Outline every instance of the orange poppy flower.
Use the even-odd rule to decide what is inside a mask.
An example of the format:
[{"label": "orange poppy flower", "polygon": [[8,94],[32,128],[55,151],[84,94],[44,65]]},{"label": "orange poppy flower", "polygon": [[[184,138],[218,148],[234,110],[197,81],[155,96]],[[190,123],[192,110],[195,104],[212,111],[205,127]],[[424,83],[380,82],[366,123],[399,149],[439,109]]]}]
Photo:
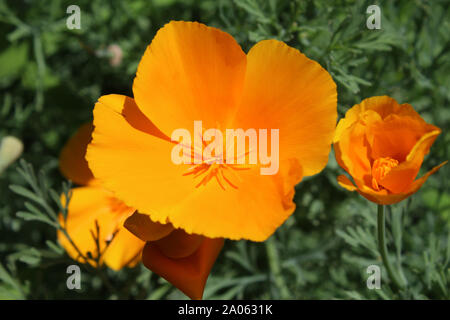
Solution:
[{"label": "orange poppy flower", "polygon": [[[196,235],[188,235],[183,231],[175,228],[170,224],[162,224],[151,221],[148,216],[135,213],[135,209],[129,207],[113,196],[111,192],[101,187],[99,181],[94,178],[84,158],[87,146],[90,140],[93,127],[90,123],[81,127],[62,150],[60,158],[60,169],[66,177],[76,183],[85,186],[72,189],[72,198],[69,203],[66,227],[71,238],[85,258],[90,251],[92,258],[87,261],[93,266],[98,253],[96,242],[92,233],[96,234],[96,220],[100,236],[100,251],[105,253],[100,257],[111,269],[118,270],[125,266],[133,266],[141,259],[141,251],[144,247],[142,259],[145,266],[164,278],[193,299],[201,299],[207,278],[214,263],[223,246],[223,239],[210,239]],[[80,262],[85,262],[63,234],[59,230],[57,238],[72,258]],[[112,239],[107,249],[105,244]],[[129,227],[131,233],[123,227]]]},{"label": "orange poppy flower", "polygon": [[352,177],[355,184],[346,176],[342,175],[338,177],[338,183],[347,190],[356,191],[372,202],[384,205],[396,203],[406,198],[417,191],[431,174],[435,173],[445,162],[437,166],[420,178],[415,180],[418,174],[425,156],[441,131],[438,127],[426,123],[414,109],[408,104],[399,104],[393,99],[387,96],[380,96],[366,99],[349,109],[344,118],[339,121],[334,138],[334,148],[337,162]]},{"label": "orange poppy flower", "polygon": [[[171,22],[160,29],[142,57],[133,86],[134,99],[118,95],[101,96],[94,109],[94,126],[93,139],[88,148],[86,158],[94,175],[120,199],[154,221],[164,224],[170,223],[190,234],[197,234],[212,238],[247,239],[264,242],[296,209],[293,201],[294,187],[305,176],[311,176],[321,171],[327,162],[337,117],[337,99],[336,86],[331,77],[318,63],[307,58],[297,50],[275,40],[267,40],[257,43],[246,55],[230,35],[217,29],[193,22]],[[228,163],[217,165],[204,161],[193,168],[188,164],[176,164],[171,161],[171,152],[175,144],[169,137],[175,129],[183,128],[192,131],[193,123],[200,119],[205,129],[279,129],[279,169],[276,175],[260,175],[261,163],[238,168]]]},{"label": "orange poppy flower", "polygon": [[[60,169],[65,177],[82,186],[72,189],[72,195],[68,207],[68,211],[65,228],[80,252],[71,244],[61,231],[58,231],[58,239],[69,255],[74,259],[80,262],[86,262],[80,255],[88,258],[88,251],[93,259],[88,259],[88,263],[95,266],[95,259],[100,258],[100,263],[104,263],[114,270],[118,270],[125,266],[134,266],[140,259],[140,253],[145,243],[123,228],[123,223],[135,210],[114,197],[112,193],[100,186],[99,182],[92,175],[84,158],[87,146],[91,138],[93,127],[91,123],[82,126],[68,142],[63,149],[60,156]],[[98,248],[94,237],[98,237]],[[60,220],[64,223],[61,215]],[[97,225],[99,233],[97,236]]]}]

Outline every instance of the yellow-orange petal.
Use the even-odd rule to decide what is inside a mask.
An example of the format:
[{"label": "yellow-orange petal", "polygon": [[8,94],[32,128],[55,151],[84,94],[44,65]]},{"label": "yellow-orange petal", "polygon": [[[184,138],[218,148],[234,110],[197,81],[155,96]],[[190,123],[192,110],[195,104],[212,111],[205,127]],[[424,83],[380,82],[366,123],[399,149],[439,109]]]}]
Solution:
[{"label": "yellow-orange petal", "polygon": [[[394,115],[387,116],[384,120],[368,126],[367,131],[368,142],[371,150],[370,157],[375,160],[379,158],[388,157],[398,160],[400,163],[406,160],[406,158],[413,148],[423,136],[432,132],[440,132],[440,129],[432,125],[426,124],[421,118],[420,120],[407,116],[402,116]],[[429,146],[426,151],[428,152]]]},{"label": "yellow-orange petal", "polygon": [[414,181],[409,192],[411,194],[417,192],[430,176],[436,172],[442,167],[446,164],[448,163],[448,161],[444,161],[444,162],[434,167],[420,178]]},{"label": "yellow-orange petal", "polygon": [[264,40],[252,47],[247,56],[247,68],[243,95],[233,123],[234,127],[246,129],[257,128],[280,129],[280,159],[298,158],[301,163],[304,177],[319,173],[326,165],[337,120],[337,97],[336,86],[329,73],[316,62],[309,59],[296,49],[276,40]]},{"label": "yellow-orange petal", "polygon": [[72,136],[62,150],[59,159],[59,164],[60,170],[65,177],[77,184],[82,185],[86,185],[92,182],[94,178],[85,159],[85,155],[87,147],[91,139],[91,135],[93,128],[92,123],[86,123],[78,129],[76,133]]},{"label": "yellow-orange petal", "polygon": [[303,169],[298,159],[296,158],[290,158],[292,159],[282,160],[280,164],[279,173],[274,177],[279,187],[279,193],[281,197],[284,209],[295,208],[295,203],[294,205],[293,200],[295,193],[295,187],[303,178]]},{"label": "yellow-orange petal", "polygon": [[[86,258],[89,251],[92,257],[98,257],[99,251],[103,252],[108,242],[112,240],[114,242],[113,236],[122,228],[121,222],[135,210],[124,205],[118,200],[113,198],[111,193],[99,187],[80,187],[72,189],[72,195],[68,207],[68,212],[65,227],[71,238],[77,247]],[[58,232],[58,239],[69,255],[74,259],[80,262],[85,262],[80,256],[78,252],[67,239],[62,232]],[[109,252],[117,256],[126,256],[128,253],[122,249],[131,250],[133,248],[125,248],[118,246],[114,252]],[[100,247],[98,251],[93,235],[97,236],[96,223],[98,224],[100,233],[98,238]],[[61,223],[64,223],[62,216],[60,216]],[[88,261],[89,263],[94,264],[94,261]],[[119,265],[115,264],[116,268]]]},{"label": "yellow-orange petal", "polygon": [[160,224],[162,223],[152,221],[148,215],[140,213],[136,211],[129,217],[125,220],[124,227],[133,234],[137,237],[144,241],[155,241],[167,236],[174,230],[173,226],[170,223],[166,224]]},{"label": "yellow-orange petal", "polygon": [[342,167],[351,175],[358,187],[371,182],[371,163],[369,155],[370,151],[366,135],[367,131],[367,125],[378,122],[381,118],[377,113],[371,110],[365,111],[363,115],[358,113],[358,119],[355,120],[356,114],[349,110],[346,115],[346,117],[339,122],[338,127],[339,135],[335,135],[333,145],[337,162]]},{"label": "yellow-orange petal", "polygon": [[383,205],[389,205],[397,203],[407,198],[419,190],[421,186],[425,183],[429,176],[433,174],[437,171],[448,162],[446,161],[435,167],[420,178],[416,180],[410,185],[409,189],[404,192],[400,193],[391,193],[384,189],[379,191],[376,191],[368,187],[364,187],[357,190],[360,194],[370,201]]},{"label": "yellow-orange petal", "polygon": [[336,127],[335,133],[333,139],[333,143],[337,143],[338,142],[342,139],[342,135],[348,131],[356,122],[360,120],[361,113],[361,109],[360,105],[354,105],[354,106],[346,111],[344,118],[341,118],[338,123]]},{"label": "yellow-orange petal", "polygon": [[[136,255],[134,259],[130,261],[127,265],[127,267],[132,268],[136,266],[136,265],[142,261],[142,251],[143,247],[142,247],[140,252]],[[145,246],[145,241],[144,244]]]},{"label": "yellow-orange petal", "polygon": [[339,185],[344,188],[348,190],[349,191],[353,191],[357,190],[357,188],[353,183],[347,176],[343,175],[339,175],[337,179]]},{"label": "yellow-orange petal", "polygon": [[430,148],[441,131],[437,129],[422,136],[410,150],[404,162],[390,170],[388,174],[380,181],[381,185],[393,193],[401,193],[407,191],[411,186],[419,171],[425,156],[429,151]]},{"label": "yellow-orange petal", "polygon": [[199,248],[191,255],[187,257],[178,259],[173,259],[166,256],[162,253],[155,243],[149,241],[145,246],[142,255],[142,259],[145,266],[168,281],[192,299],[202,299],[204,289],[206,282],[214,263],[223,247],[224,239],[212,239],[206,238],[201,244]]},{"label": "yellow-orange petal", "polygon": [[396,194],[390,193],[386,190],[384,190],[376,191],[367,187],[365,187],[365,188],[357,190],[359,194],[360,194],[370,201],[382,205],[388,205],[400,202],[410,196],[412,194],[406,193],[402,193]]},{"label": "yellow-orange petal", "polygon": [[236,102],[240,98],[245,74],[246,56],[234,39],[228,34],[217,29],[195,22],[172,21],[159,30],[144,54],[138,67],[136,77],[133,84],[133,91],[136,102],[142,112],[158,126],[165,134],[170,136],[173,130],[180,128],[192,130],[194,120],[202,120],[204,128],[227,128],[226,124],[236,106]]},{"label": "yellow-orange petal", "polygon": [[407,116],[423,122],[424,121],[411,105],[406,103],[404,104],[400,104],[394,99],[388,96],[375,96],[363,100],[358,106],[354,112],[363,113],[368,110],[372,110],[376,112],[380,115],[381,119],[384,119],[390,115]]},{"label": "yellow-orange petal", "polygon": [[119,231],[115,235],[113,241],[109,245],[105,252],[103,258],[106,265],[112,269],[117,271],[121,269],[126,266],[131,267],[135,266],[138,261],[140,261],[141,255],[142,250],[145,244],[145,242],[141,240],[119,225]]},{"label": "yellow-orange petal", "polygon": [[[183,200],[178,207],[174,208],[170,214],[169,219],[176,228],[182,228],[189,233],[199,234],[209,237],[223,237],[234,240],[245,239],[256,241],[264,241],[290,216],[295,209],[293,201],[295,184],[301,180],[301,167],[297,161],[292,162],[286,161],[280,164],[281,167],[288,166],[287,168],[281,168],[278,174],[274,176],[266,176],[260,174],[259,168],[252,168],[235,172],[230,169],[223,173],[234,179],[236,188],[228,187],[224,191],[215,181],[211,181],[204,186],[200,186],[197,192]],[[298,178],[292,180],[290,186],[285,185],[289,180],[286,174]]]},{"label": "yellow-orange petal", "polygon": [[118,95],[108,95],[100,98],[94,109],[94,127],[93,138],[86,155],[91,170],[105,188],[114,192],[115,195],[129,206],[137,209],[142,213],[151,214],[152,220],[164,224],[169,223],[167,212],[195,190],[196,182],[191,178],[187,178],[183,176],[189,165],[175,165],[171,159],[171,154],[174,144],[160,136],[152,133],[149,120],[143,127],[136,125],[137,120],[142,119],[143,116],[134,118],[130,116],[140,112],[133,99]]}]

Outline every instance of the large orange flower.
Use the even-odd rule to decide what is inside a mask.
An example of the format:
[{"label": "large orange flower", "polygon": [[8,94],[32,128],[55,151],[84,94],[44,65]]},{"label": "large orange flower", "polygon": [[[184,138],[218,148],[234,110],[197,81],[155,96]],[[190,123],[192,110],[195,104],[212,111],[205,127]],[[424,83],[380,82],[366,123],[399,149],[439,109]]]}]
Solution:
[{"label": "large orange flower", "polygon": [[[321,171],[327,162],[337,117],[337,98],[336,87],[330,75],[317,63],[307,58],[297,50],[275,40],[267,40],[257,43],[246,55],[230,35],[217,29],[193,22],[171,22],[158,31],[139,64],[133,87],[134,99],[118,95],[101,96],[94,110],[94,133],[86,157],[95,176],[122,201],[162,224],[170,223],[176,228],[213,238],[248,239],[261,242],[266,239],[288,218],[295,208],[293,201],[294,187],[305,176],[311,176]],[[228,164],[214,166],[207,160],[194,168],[187,164],[174,164],[171,160],[171,153],[174,143],[168,138],[175,129],[183,128],[191,131],[195,120],[201,120],[205,129],[279,129],[279,172],[275,175],[261,175],[259,164],[238,168]]]},{"label": "large orange flower", "polygon": [[[112,193],[100,186],[99,182],[92,175],[84,158],[87,146],[90,140],[93,127],[90,123],[82,126],[68,142],[61,152],[60,159],[60,169],[65,177],[82,186],[72,189],[72,196],[69,203],[66,224],[66,230],[80,252],[78,252],[61,231],[58,231],[58,239],[71,257],[80,262],[86,262],[80,255],[80,253],[85,257],[93,257],[87,261],[94,266],[96,259],[100,259],[100,263],[104,263],[114,270],[118,270],[125,266],[132,266],[139,261],[141,251],[145,243],[123,228],[123,223],[135,210],[114,197]],[[94,238],[98,238],[99,249]],[[97,235],[97,225],[99,233]]]},{"label": "large orange flower", "polygon": [[438,127],[426,123],[414,109],[408,104],[399,104],[393,99],[387,96],[379,96],[366,99],[349,109],[344,118],[339,121],[334,138],[334,147],[337,163],[349,173],[355,183],[354,185],[347,176],[343,175],[338,177],[339,184],[348,190],[358,192],[369,200],[384,205],[396,203],[406,198],[417,191],[427,179],[431,175],[446,163],[445,162],[437,166],[420,178],[415,180],[418,174],[425,156],[441,131]]}]

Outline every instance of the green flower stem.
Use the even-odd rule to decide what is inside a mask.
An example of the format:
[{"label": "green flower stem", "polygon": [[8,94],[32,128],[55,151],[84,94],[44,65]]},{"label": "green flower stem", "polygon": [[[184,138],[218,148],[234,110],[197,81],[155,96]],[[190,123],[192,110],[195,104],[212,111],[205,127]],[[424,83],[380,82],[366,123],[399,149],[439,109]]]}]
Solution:
[{"label": "green flower stem", "polygon": [[392,267],[388,258],[386,241],[385,222],[385,211],[383,205],[378,205],[378,215],[377,224],[378,228],[377,232],[378,240],[378,245],[379,249],[382,259],[384,265],[387,270],[388,275],[397,289],[402,289],[403,287],[402,283]]},{"label": "green flower stem", "polygon": [[44,51],[43,51],[41,35],[39,31],[36,31],[33,38],[33,45],[34,53],[37,65],[37,76],[36,87],[35,106],[37,111],[42,111],[43,106],[44,102],[44,81],[45,71],[46,65],[45,67]]},{"label": "green flower stem", "polygon": [[277,250],[274,235],[265,241],[266,250],[268,258],[269,266],[271,273],[272,273],[274,282],[280,293],[281,299],[290,299],[291,295],[282,275],[279,260],[278,250]]}]

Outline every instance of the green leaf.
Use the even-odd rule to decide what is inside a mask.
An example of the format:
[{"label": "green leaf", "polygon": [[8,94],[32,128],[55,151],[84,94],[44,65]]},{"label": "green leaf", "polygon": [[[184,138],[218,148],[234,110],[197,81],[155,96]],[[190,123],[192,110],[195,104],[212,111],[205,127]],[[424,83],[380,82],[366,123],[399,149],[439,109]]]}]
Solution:
[{"label": "green leaf", "polygon": [[8,86],[11,82],[11,81],[20,76],[23,69],[28,59],[28,42],[23,42],[19,44],[14,44],[8,47],[7,49],[0,53],[0,87]]},{"label": "green leaf", "polygon": [[47,216],[42,215],[37,215],[32,213],[21,211],[17,212],[16,216],[23,219],[26,221],[40,221],[48,224],[56,228],[58,227],[58,224],[57,224],[49,219]]},{"label": "green leaf", "polygon": [[16,193],[33,201],[42,205],[44,204],[44,201],[36,195],[29,190],[21,186],[15,185],[11,185],[10,188],[12,191]]},{"label": "green leaf", "polygon": [[64,253],[64,249],[59,245],[52,241],[48,240],[46,240],[46,244],[51,250],[60,255]]}]

